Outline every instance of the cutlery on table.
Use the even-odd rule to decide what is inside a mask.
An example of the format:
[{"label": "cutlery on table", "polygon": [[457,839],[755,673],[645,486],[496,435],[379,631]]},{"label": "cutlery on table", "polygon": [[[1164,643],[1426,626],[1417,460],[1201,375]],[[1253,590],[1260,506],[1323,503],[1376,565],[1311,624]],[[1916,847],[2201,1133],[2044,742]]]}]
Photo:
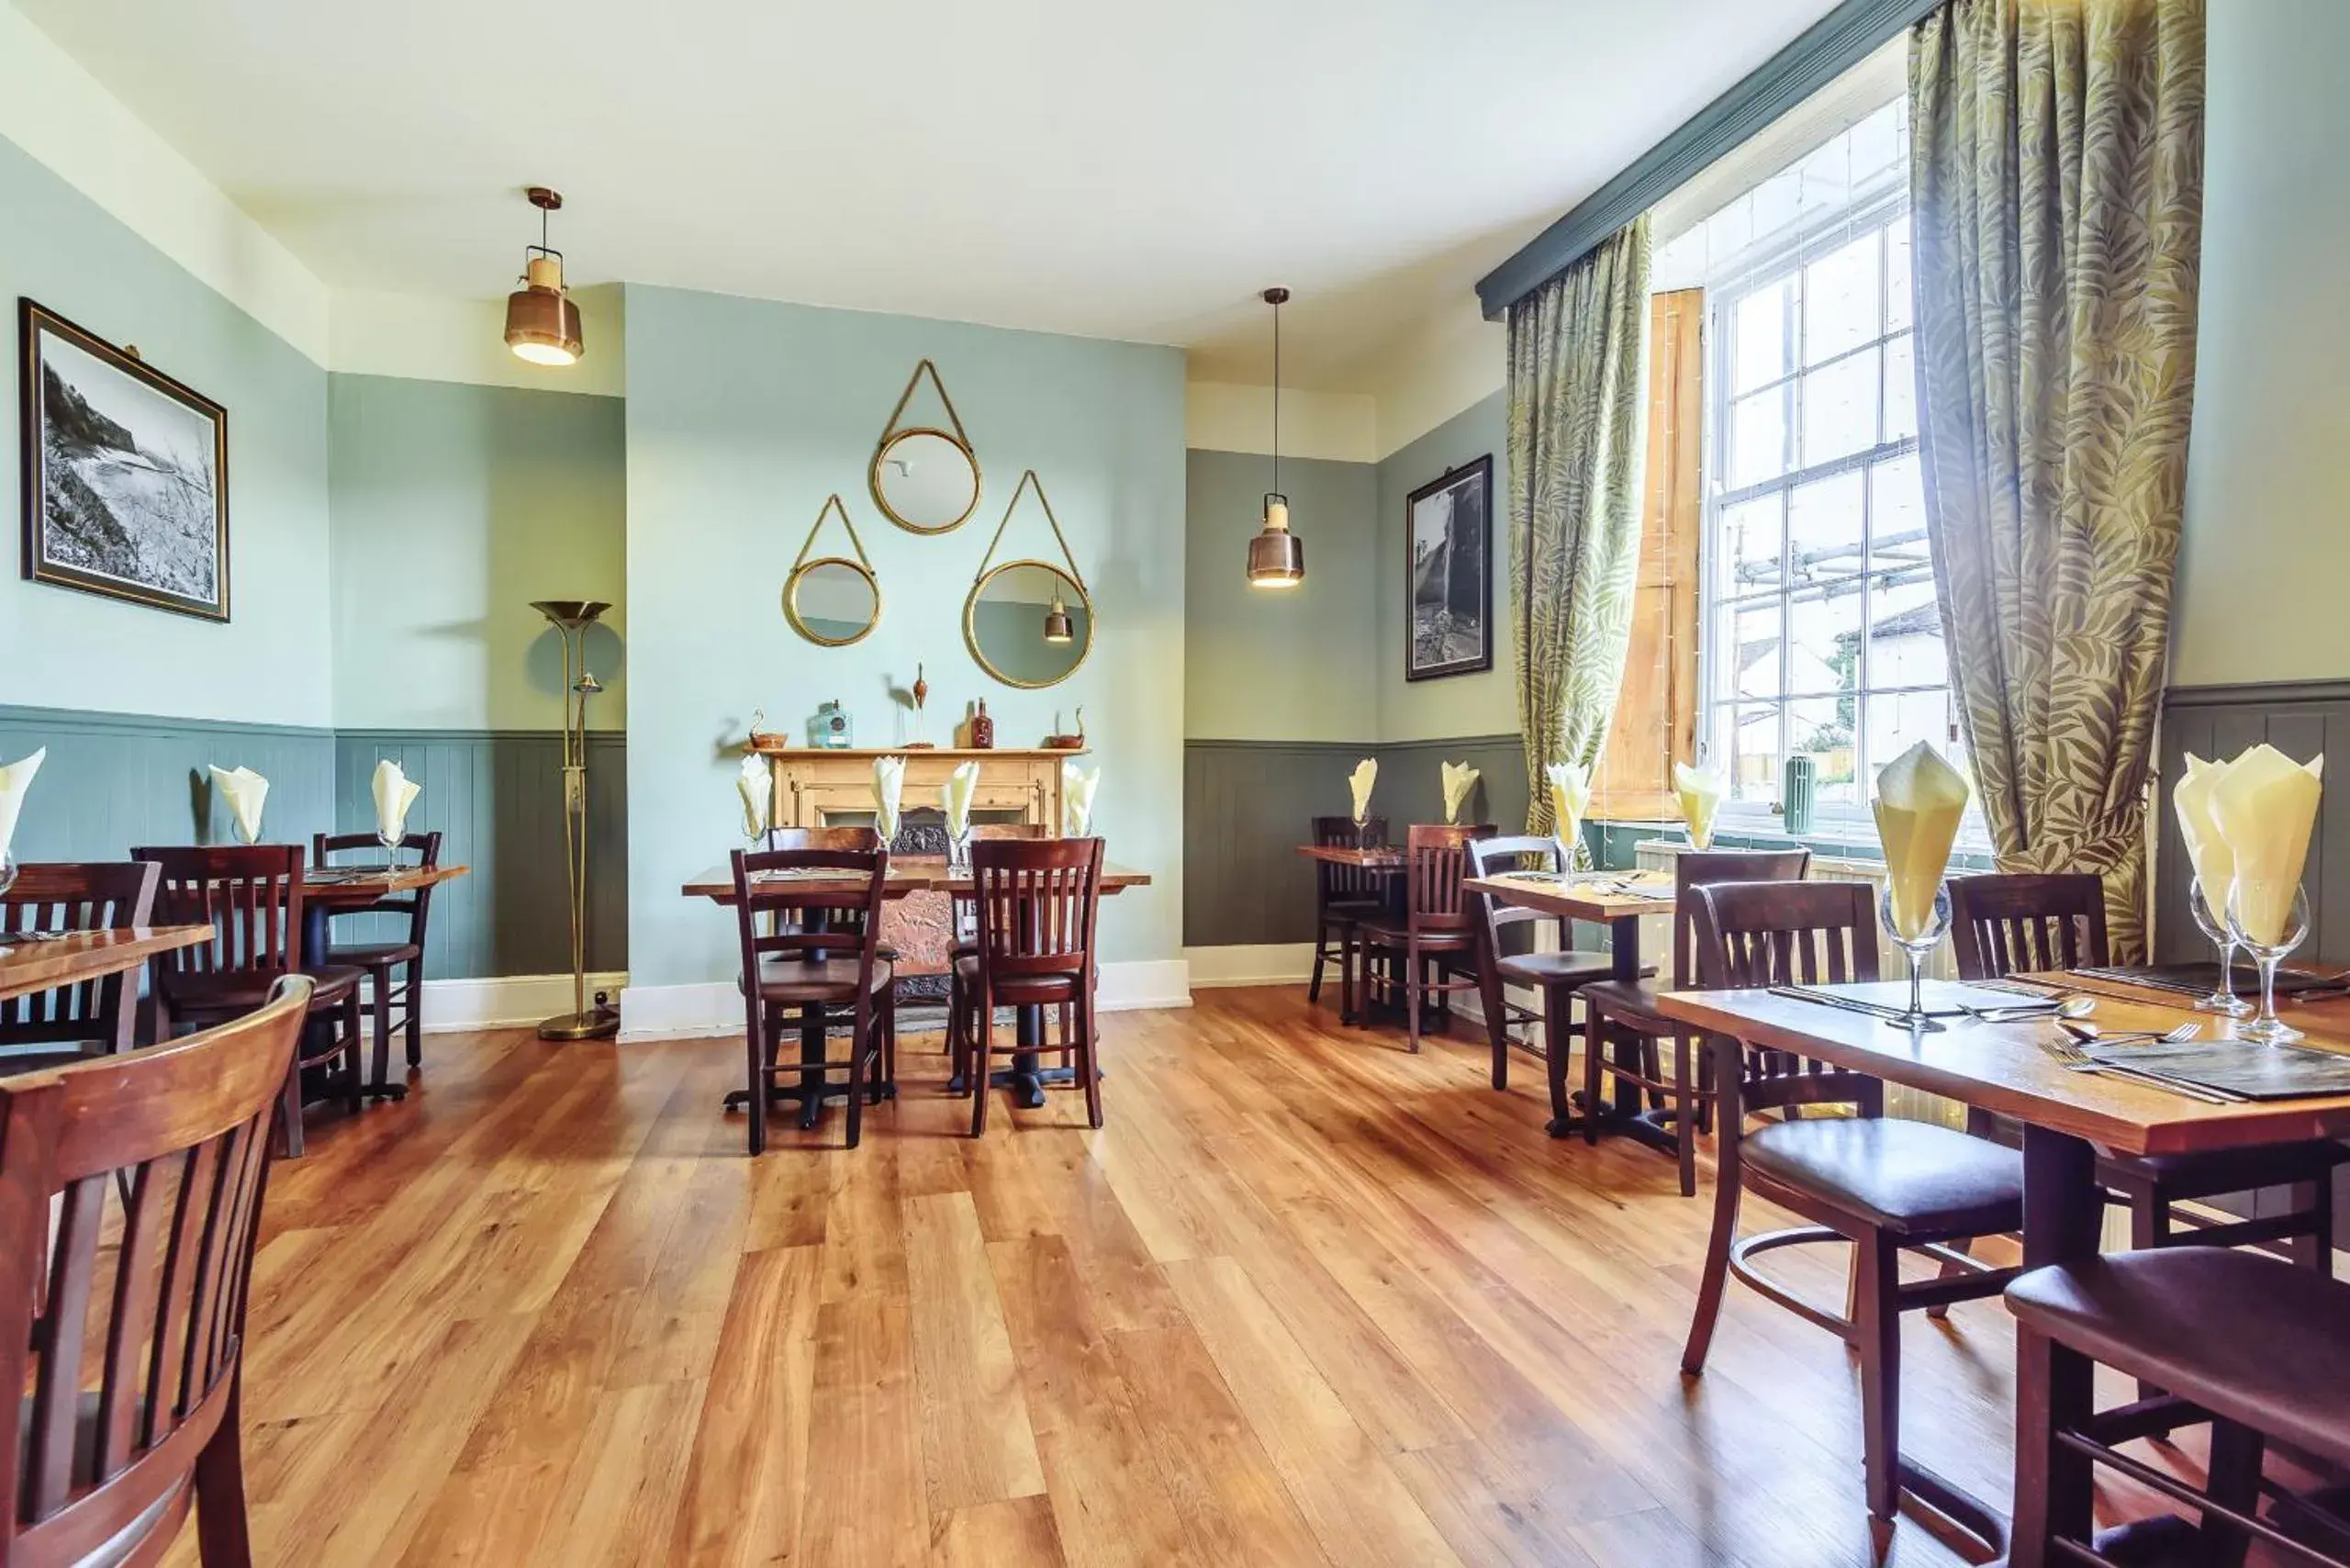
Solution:
[{"label": "cutlery on table", "polygon": [[2145,1032],[2144,1037],[2126,1035],[2107,1036],[2076,1035],[2071,1024],[2059,1025],[2068,1038],[2047,1047],[2072,1071],[2109,1076],[2207,1103],[2224,1105],[2244,1103],[2244,1096],[2087,1057],[2084,1045],[2092,1042],[2110,1045],[2118,1043],[2166,1044],[2187,1043],[2200,1036],[2200,1026],[2192,1023],[2181,1025],[2165,1033]]}]

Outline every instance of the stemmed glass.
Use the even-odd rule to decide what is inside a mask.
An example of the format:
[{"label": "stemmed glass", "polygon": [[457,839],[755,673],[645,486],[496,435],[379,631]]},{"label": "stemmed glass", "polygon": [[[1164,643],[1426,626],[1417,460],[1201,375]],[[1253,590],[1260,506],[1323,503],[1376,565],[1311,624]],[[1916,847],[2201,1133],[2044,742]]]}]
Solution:
[{"label": "stemmed glass", "polygon": [[397,855],[405,839],[404,823],[386,831],[379,823],[376,839],[386,851],[386,872],[388,877],[397,871]]},{"label": "stemmed glass", "polygon": [[[18,874],[18,864],[10,850],[0,850],[0,896],[4,896],[15,886]],[[0,953],[9,950],[4,946],[0,946]]]},{"label": "stemmed glass", "polygon": [[1910,986],[1907,1015],[1892,1021],[1905,1025],[1914,1032],[1939,1031],[1945,1026],[1927,1015],[1922,1004],[1922,966],[1948,931],[1952,919],[1951,899],[1946,883],[1937,882],[1933,901],[1923,927],[1914,935],[1904,934],[1897,918],[1894,889],[1889,881],[1880,898],[1880,913],[1883,925],[1908,958]]},{"label": "stemmed glass", "polygon": [[2232,886],[2225,913],[2228,935],[2255,958],[2262,986],[2259,1016],[2237,1027],[2237,1038],[2277,1045],[2302,1038],[2302,1033],[2283,1022],[2275,1013],[2274,980],[2278,964],[2302,943],[2308,934],[2310,915],[2306,894],[2297,883],[2291,907],[2273,942],[2255,941],[2245,926],[2243,910],[2245,884],[2240,878]]},{"label": "stemmed glass", "polygon": [[2245,1016],[2254,1011],[2250,1004],[2235,995],[2232,989],[2232,958],[2238,945],[2229,927],[2225,910],[2226,890],[2221,890],[2220,906],[2215,907],[2209,890],[2199,877],[2189,883],[2190,912],[2199,928],[2221,950],[2220,973],[2213,993],[2192,1003],[2195,1010],[2232,1017]]}]

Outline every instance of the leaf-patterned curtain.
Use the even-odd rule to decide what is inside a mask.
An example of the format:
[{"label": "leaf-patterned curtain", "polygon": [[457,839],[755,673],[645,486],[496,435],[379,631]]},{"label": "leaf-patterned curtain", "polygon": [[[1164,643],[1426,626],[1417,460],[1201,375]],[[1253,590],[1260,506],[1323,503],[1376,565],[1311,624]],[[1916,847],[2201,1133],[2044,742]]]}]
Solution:
[{"label": "leaf-patterned curtain", "polygon": [[1953,0],[1913,30],[1909,57],[1921,448],[1929,531],[1957,703],[2001,870],[2102,872],[2117,958],[2144,953],[2145,808],[2179,534],[2195,357],[2204,110],[2203,0]]},{"label": "leaf-patterned curtain", "polygon": [[1529,776],[1529,832],[1550,832],[1552,816],[1544,769],[1549,763],[1570,760],[1595,769],[1620,693],[1637,578],[1646,402],[1645,363],[1651,251],[1645,215],[1510,308],[1508,431],[1510,572],[1521,731]]}]

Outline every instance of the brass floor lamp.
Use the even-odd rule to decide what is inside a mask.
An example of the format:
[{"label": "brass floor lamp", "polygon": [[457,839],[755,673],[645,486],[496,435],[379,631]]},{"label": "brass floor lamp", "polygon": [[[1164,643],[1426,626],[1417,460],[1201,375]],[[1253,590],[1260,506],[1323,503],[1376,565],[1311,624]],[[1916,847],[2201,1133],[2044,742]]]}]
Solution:
[{"label": "brass floor lamp", "polygon": [[541,1022],[536,1032],[541,1039],[570,1041],[613,1037],[619,1029],[619,1013],[599,996],[591,1005],[586,988],[586,953],[588,873],[587,774],[585,750],[588,700],[603,689],[584,663],[584,633],[610,606],[604,601],[534,601],[532,606],[558,629],[563,640],[565,719],[562,758],[565,862],[568,888],[570,950],[574,985],[574,1010]]}]

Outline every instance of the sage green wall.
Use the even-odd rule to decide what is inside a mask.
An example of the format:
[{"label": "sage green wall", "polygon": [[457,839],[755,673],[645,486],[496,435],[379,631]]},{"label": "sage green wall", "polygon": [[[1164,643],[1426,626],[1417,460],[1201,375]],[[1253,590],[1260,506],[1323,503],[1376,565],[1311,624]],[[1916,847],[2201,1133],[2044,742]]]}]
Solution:
[{"label": "sage green wall", "polygon": [[602,599],[615,605],[588,644],[589,666],[609,689],[589,705],[591,728],[621,730],[625,713],[623,641],[627,504],[625,408],[621,398],[338,373],[329,378],[335,722],[339,726],[403,731],[555,729],[563,722],[561,640],[530,602],[546,599]]},{"label": "sage green wall", "polygon": [[[630,957],[632,987],[731,980],[737,966],[733,925],[720,911],[679,899],[679,883],[739,843],[735,751],[756,708],[773,727],[799,733],[818,701],[837,697],[850,709],[862,745],[901,739],[896,700],[923,664],[932,689],[933,738],[976,697],[987,697],[1002,745],[1035,742],[1081,702],[1102,778],[1097,817],[1119,860],[1152,872],[1157,885],[1104,901],[1103,955],[1111,960],[1169,959],[1180,955],[1184,607],[1183,358],[1166,349],[630,286],[627,295],[628,599],[632,626],[629,707]],[[960,605],[1024,468],[1037,468],[1096,603],[1100,629],[1087,663],[1063,686],[1029,693],[988,681],[961,644]],[[865,488],[869,454],[909,375],[922,356],[934,357],[981,460],[985,487],[977,515],[951,534],[917,537],[879,518]],[[793,636],[778,610],[782,581],[825,497],[840,493],[873,559],[886,607],[874,633],[850,648],[822,649]],[[1030,555],[1052,552],[1051,533],[1031,498],[1013,521],[1004,546]]]},{"label": "sage green wall", "polygon": [[[11,306],[5,330],[17,349],[16,297],[28,297],[109,342],[138,346],[146,362],[228,408],[232,621],[223,625],[22,579],[14,559],[0,578],[0,704],[315,727],[331,722],[326,372],[11,143],[0,138],[0,298]],[[18,375],[0,375],[0,492],[13,514],[20,493]]]},{"label": "sage green wall", "polygon": [[1373,609],[1378,585],[1378,487],[1373,465],[1327,460],[1284,460],[1280,479],[1292,506],[1292,525],[1305,543],[1308,568],[1304,584],[1285,590],[1251,588],[1244,575],[1248,543],[1258,529],[1263,495],[1271,483],[1271,459],[1260,454],[1192,449],[1187,463],[1185,605],[1185,735],[1192,738],[1296,741],[1356,741],[1377,732],[1377,688],[1371,677],[1382,655]]},{"label": "sage green wall", "polygon": [[2342,585],[2350,568],[2344,496],[2350,496],[2350,315],[2340,305],[2350,281],[2350,99],[2340,89],[2340,63],[2350,55],[2350,7],[2336,0],[2213,0],[2207,17],[2208,100],[2198,376],[2174,641],[2173,684],[2184,686],[2333,678],[2350,674],[2350,617],[2341,613]]},{"label": "sage green wall", "polygon": [[[1519,725],[1511,651],[1512,626],[1505,560],[1508,530],[1506,520],[1505,392],[1496,392],[1380,462],[1377,467],[1378,520],[1377,650],[1378,735],[1384,742],[1514,734]],[[1494,668],[1488,672],[1414,682],[1404,680],[1406,536],[1404,502],[1409,494],[1451,469],[1490,454],[1493,458]]]}]

